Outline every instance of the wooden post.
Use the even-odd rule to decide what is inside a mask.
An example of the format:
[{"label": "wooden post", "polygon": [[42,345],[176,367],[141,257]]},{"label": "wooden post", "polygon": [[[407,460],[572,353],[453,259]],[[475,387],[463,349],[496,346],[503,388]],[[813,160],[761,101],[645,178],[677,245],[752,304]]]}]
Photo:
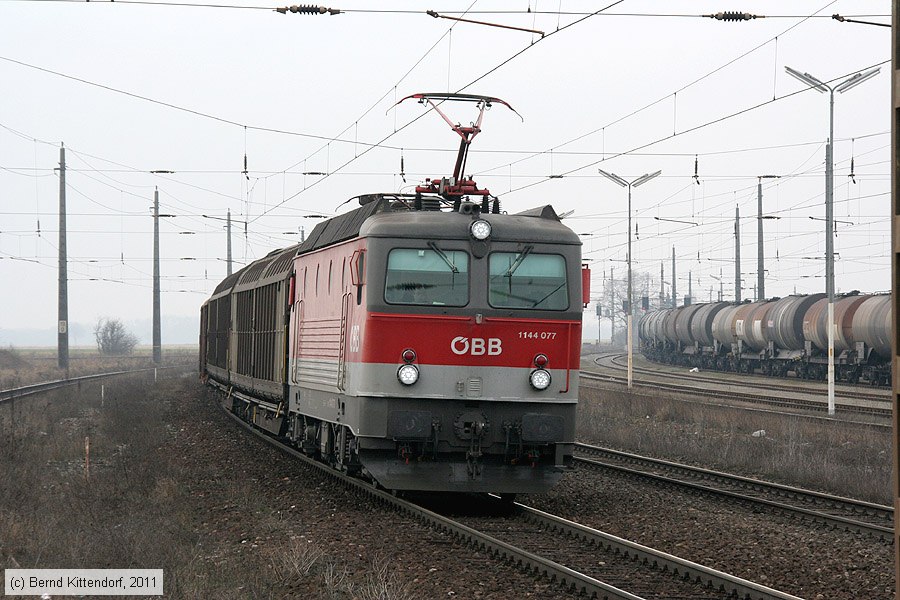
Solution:
[{"label": "wooden post", "polygon": [[84,473],[85,479],[90,480],[90,440],[89,436],[85,436],[85,452]]}]

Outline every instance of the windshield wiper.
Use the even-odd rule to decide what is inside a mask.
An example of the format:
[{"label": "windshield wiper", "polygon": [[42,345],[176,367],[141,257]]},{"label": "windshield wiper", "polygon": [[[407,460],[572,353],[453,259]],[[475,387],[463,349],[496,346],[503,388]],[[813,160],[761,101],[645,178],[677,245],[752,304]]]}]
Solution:
[{"label": "windshield wiper", "polygon": [[538,305],[542,303],[553,295],[566,285],[565,279],[562,283],[549,293],[542,298],[534,302],[531,306],[533,308],[537,307]]},{"label": "windshield wiper", "polygon": [[509,268],[504,275],[504,277],[511,277],[534,247],[530,245],[525,247],[523,251],[518,255],[515,261],[511,264]]},{"label": "windshield wiper", "polygon": [[444,251],[439,248],[438,247],[435,242],[429,240],[428,245],[445,263],[454,274],[459,274],[459,269],[451,261]]}]

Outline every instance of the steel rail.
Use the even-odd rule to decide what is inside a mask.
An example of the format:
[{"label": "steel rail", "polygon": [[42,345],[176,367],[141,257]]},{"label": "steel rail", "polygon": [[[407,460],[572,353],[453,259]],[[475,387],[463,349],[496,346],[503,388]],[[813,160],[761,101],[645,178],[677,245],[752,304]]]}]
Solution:
[{"label": "steel rail", "polygon": [[[448,533],[466,545],[485,551],[490,555],[551,581],[588,598],[601,598],[609,600],[643,600],[637,596],[562,565],[519,548],[413,503],[374,487],[370,484],[342,473],[299,452],[241,419],[220,403],[226,414],[245,430],[284,453],[300,460],[307,465],[336,478],[346,485],[375,499],[444,533]],[[646,560],[664,573],[676,573],[697,578],[716,586],[739,593],[739,597],[754,600],[801,600],[794,596],[699,565],[581,525],[518,503],[513,504],[530,519],[537,520],[579,539],[588,540],[607,550],[623,552],[627,556]],[[214,386],[227,393],[227,387],[212,381]]]},{"label": "steel rail", "polygon": [[60,380],[49,381],[5,390],[0,390],[0,403],[19,398],[72,385],[76,385],[89,381],[122,375],[146,372],[157,370],[164,370],[177,368],[187,366],[185,365],[171,365],[169,366],[110,372],[88,375]]},{"label": "steel rail", "polygon": [[[827,410],[827,405],[821,402],[801,399],[789,399],[744,392],[726,391],[714,391],[684,384],[659,382],[644,382],[634,381],[633,387],[686,393],[711,398],[718,398],[725,394],[732,399],[756,403],[762,403],[774,406],[800,408],[822,412]],[[837,408],[843,412],[869,415],[890,416],[892,412],[889,404],[883,408],[838,404]],[[614,382],[620,383],[625,381],[625,377],[582,370],[579,374],[582,379]]]},{"label": "steel rail", "polygon": [[[803,389],[779,382],[783,380],[777,377],[743,373],[710,371],[725,375],[742,375],[741,384],[749,388],[783,391],[793,393],[815,393],[815,390]],[[889,391],[885,389],[878,391],[866,391],[860,386],[856,386],[851,390],[838,390],[838,396],[875,402],[891,403]],[[683,374],[666,371],[661,371],[646,367],[635,367],[636,371],[650,375],[670,377],[682,380],[696,382],[702,381],[717,384],[723,384],[721,379],[699,375],[688,376]],[[624,370],[627,366],[620,362],[624,355],[620,354],[607,355],[615,369]],[[815,380],[787,379],[799,383],[805,381],[813,382]],[[664,364],[660,366],[673,366]],[[601,365],[595,360],[595,364]]]},{"label": "steel rail", "polygon": [[[745,477],[730,474],[580,443],[576,443],[575,450],[596,455],[609,457],[639,466],[647,466],[663,470],[680,472],[696,478],[723,483],[730,486],[799,501],[806,504],[825,503],[837,509],[856,514],[868,514],[879,520],[892,522],[894,511],[892,507]],[[885,540],[893,540],[893,528],[769,499],[752,496],[729,490],[648,472],[635,468],[575,456],[577,462],[605,468],[710,494],[732,498],[740,502],[763,505],[789,515],[799,515],[835,528],[873,535]]]},{"label": "steel rail", "polygon": [[[511,545],[507,543],[379,489],[370,484],[340,472],[303,454],[261,431],[223,407],[224,412],[244,429],[285,454],[297,459],[327,475],[337,478],[341,483],[375,499],[403,514],[410,516],[443,533],[448,533],[466,545],[482,550],[495,557],[528,571],[544,577],[589,598],[600,598],[612,600],[643,600],[642,598],[609,585],[564,566]],[[220,384],[214,383],[220,389],[227,391]]]},{"label": "steel rail", "polygon": [[[705,405],[723,409],[744,411],[767,415],[818,422],[827,421],[832,421],[844,427],[851,426],[875,430],[890,431],[892,427],[891,423],[870,421],[851,420],[843,416],[839,417],[823,416],[798,412],[790,412],[783,410],[776,410],[778,403],[756,402],[757,406],[751,406],[723,403],[721,398],[722,394],[706,394],[694,393],[695,396],[707,396],[711,399],[698,402]],[[590,381],[617,385],[625,380],[623,378],[617,380],[612,376],[599,374],[591,371],[580,372],[584,382]],[[648,391],[642,392],[634,390],[629,391],[629,396],[658,400],[659,396]],[[591,385],[583,385],[584,388],[599,389]],[[786,408],[799,408],[795,406],[787,406]],[[664,388],[655,388],[664,392]],[[767,404],[775,408],[766,408]],[[695,400],[684,400],[690,402]]]},{"label": "steel rail", "polygon": [[674,573],[684,580],[701,581],[709,588],[724,590],[731,597],[755,600],[800,600],[798,597],[680,558],[556,516],[520,503],[514,503],[531,521],[559,531],[582,541],[593,544],[606,551],[620,554],[646,564],[651,564],[664,572]]}]

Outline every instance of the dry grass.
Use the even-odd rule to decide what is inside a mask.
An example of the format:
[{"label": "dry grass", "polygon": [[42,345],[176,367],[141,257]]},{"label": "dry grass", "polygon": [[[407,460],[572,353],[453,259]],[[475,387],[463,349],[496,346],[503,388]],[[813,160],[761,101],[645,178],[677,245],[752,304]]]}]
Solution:
[{"label": "dry grass", "polygon": [[417,600],[418,596],[414,593],[409,582],[402,579],[393,562],[382,556],[375,555],[362,576],[355,574],[339,559],[329,555],[309,540],[301,537],[277,544],[268,553],[275,576],[288,588],[298,590],[311,587],[318,588],[319,598],[330,600]]},{"label": "dry grass", "polygon": [[[883,504],[891,504],[891,436],[889,431],[747,411],[739,408],[717,407],[672,399],[645,396],[619,391],[598,390],[582,387],[577,438],[647,455],[683,461],[803,487],[822,490]],[[755,438],[753,433],[762,431],[766,433]]]},{"label": "dry grass", "polygon": [[[197,388],[173,379],[153,383],[152,374],[137,374],[106,383],[105,399],[101,401],[99,382],[17,402],[13,414],[8,403],[0,406],[0,471],[5,475],[0,491],[0,565],[19,565],[23,568],[164,568],[166,598],[239,600],[293,597],[334,600],[410,600],[415,597],[403,582],[397,564],[376,558],[354,573],[341,557],[293,532],[298,524],[261,495],[259,487],[227,468],[228,462],[198,430],[214,425],[201,416],[185,425],[184,390]],[[85,474],[85,437],[90,437],[91,476]]]},{"label": "dry grass", "polygon": [[[132,355],[119,357],[101,356],[96,348],[70,348],[69,370],[58,368],[57,352],[55,348],[19,348],[10,347],[0,350],[0,391],[46,381],[52,381],[98,373],[154,367],[152,360],[152,347],[138,347]],[[197,357],[197,347],[163,347],[163,366],[187,364],[195,364]]]}]

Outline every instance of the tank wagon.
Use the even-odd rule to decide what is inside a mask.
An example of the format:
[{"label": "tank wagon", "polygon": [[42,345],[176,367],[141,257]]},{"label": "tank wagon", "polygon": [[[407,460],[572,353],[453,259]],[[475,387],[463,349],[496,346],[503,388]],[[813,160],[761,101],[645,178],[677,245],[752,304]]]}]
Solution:
[{"label": "tank wagon", "polygon": [[555,484],[572,461],[580,358],[582,309],[589,295],[589,271],[581,264],[581,242],[549,205],[513,215],[501,213],[498,200],[460,176],[460,162],[453,178],[435,179],[412,194],[372,194],[358,197],[358,208],[318,224],[304,243],[270,253],[222,281],[201,309],[201,376],[227,391],[232,410],[248,421],[330,465],[393,490],[490,492],[508,495],[545,491]]},{"label": "tank wagon", "polygon": [[[791,296],[736,305],[724,302],[692,305],[649,312],[640,320],[639,331],[642,353],[649,359],[659,362],[717,370],[783,376],[791,374],[803,378],[824,380],[827,375],[827,299],[824,294]],[[835,298],[834,360],[836,379],[853,383],[865,382],[874,385],[891,385],[890,363],[891,295],[861,295],[856,292]]]}]

